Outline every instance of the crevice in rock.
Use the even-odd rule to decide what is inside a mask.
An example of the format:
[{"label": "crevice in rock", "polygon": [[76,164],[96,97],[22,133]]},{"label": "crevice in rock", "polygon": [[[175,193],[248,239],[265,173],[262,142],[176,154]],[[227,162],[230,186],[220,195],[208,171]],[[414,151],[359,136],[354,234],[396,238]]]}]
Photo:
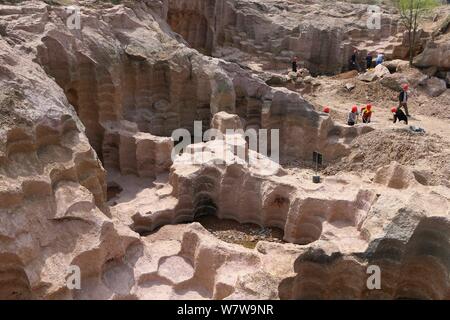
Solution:
[{"label": "crevice in rock", "polygon": [[192,10],[180,10],[169,8],[167,20],[173,31],[181,35],[185,41],[186,41],[194,48],[206,55],[211,55],[213,49],[214,33],[206,18],[202,15]]},{"label": "crevice in rock", "polygon": [[124,190],[123,189],[119,184],[113,182],[109,182],[107,186],[107,201],[109,201],[113,199]]}]

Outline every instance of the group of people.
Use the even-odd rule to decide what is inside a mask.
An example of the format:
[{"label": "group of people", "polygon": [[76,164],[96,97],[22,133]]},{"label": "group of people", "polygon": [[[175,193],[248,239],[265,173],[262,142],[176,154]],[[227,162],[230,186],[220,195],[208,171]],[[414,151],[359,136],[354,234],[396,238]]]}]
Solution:
[{"label": "group of people", "polygon": [[361,114],[363,123],[370,123],[373,112],[371,103],[366,106],[361,108],[361,112],[358,111],[358,107],[357,106],[353,106],[351,111],[349,112],[347,120],[347,124],[350,126],[354,126],[357,122],[360,114]]},{"label": "group of people", "polygon": [[[358,57],[359,53],[357,49],[354,49],[353,53],[350,60],[350,69],[354,70],[361,71],[360,68],[358,61]],[[371,52],[368,52],[366,56],[366,70],[372,69],[373,65],[373,61],[374,57]],[[299,57],[295,56],[292,59],[292,72],[297,73],[299,64],[298,62],[298,58]],[[377,66],[383,63],[385,58],[383,53],[378,53],[377,57],[376,55],[375,66]]]},{"label": "group of people", "polygon": [[[404,84],[401,91],[399,95],[399,106],[391,109],[393,116],[394,123],[403,121],[408,125],[408,117],[410,117],[408,109],[408,94],[409,86],[406,84]],[[353,126],[357,124],[361,114],[362,123],[370,123],[374,112],[372,104],[368,104],[360,109],[359,111],[358,106],[353,106],[347,117],[347,123],[349,126]],[[323,111],[330,114],[331,110],[329,107],[325,107]],[[402,110],[404,108],[405,112]]]},{"label": "group of people", "polygon": [[[357,49],[355,49],[351,57],[350,64],[350,69],[360,71],[360,69],[358,61],[358,57],[359,53]],[[373,61],[374,57],[371,52],[368,52],[366,56],[366,70],[372,69],[373,65]],[[384,54],[382,53],[378,53],[377,57],[376,55],[375,66],[377,66],[385,61],[384,60]]]},{"label": "group of people", "polygon": [[[399,106],[391,109],[391,111],[393,114],[394,123],[398,122],[403,121],[408,125],[408,117],[410,117],[408,106],[408,101],[409,97],[408,92],[409,88],[408,84],[403,84],[402,89],[398,97],[399,101]],[[360,109],[359,111],[357,106],[353,106],[347,117],[347,123],[349,126],[353,126],[358,123],[359,117],[361,115],[363,123],[370,123],[374,112],[371,104],[368,104]],[[359,70],[358,61],[358,50],[355,49],[351,58],[351,63],[353,68]],[[373,62],[373,58],[372,54],[368,51],[366,59],[366,65],[367,69],[372,68]],[[298,69],[298,57],[293,57],[292,62],[292,71],[297,73]],[[381,52],[376,59],[376,65],[382,64],[384,60],[384,56]],[[331,110],[329,107],[325,107],[323,111],[330,114]]]},{"label": "group of people", "polygon": [[[359,51],[356,49],[354,49],[353,53],[350,60],[350,69],[353,70],[362,71],[359,69],[361,69],[358,62],[359,60]],[[373,65],[373,60],[375,56],[369,51],[366,56],[365,61],[366,59],[366,70],[372,69]],[[379,53],[376,55],[375,62],[375,66],[379,66],[378,65],[383,63],[385,58],[383,53]],[[299,57],[295,56],[292,59],[292,72],[297,73],[298,69],[298,58]]]}]

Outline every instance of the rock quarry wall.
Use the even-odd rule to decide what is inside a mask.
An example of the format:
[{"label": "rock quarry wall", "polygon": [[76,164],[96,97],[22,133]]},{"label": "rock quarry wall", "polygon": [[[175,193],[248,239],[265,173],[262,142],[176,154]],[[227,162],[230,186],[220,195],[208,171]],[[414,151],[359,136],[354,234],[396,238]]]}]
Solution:
[{"label": "rock quarry wall", "polygon": [[[282,148],[286,156],[309,155],[311,147],[323,142],[318,136],[339,128],[329,119],[320,115],[302,97],[269,87],[259,80],[253,78],[235,65],[204,57],[165,34],[166,23],[152,19],[158,9],[141,2],[131,8],[119,6],[99,11],[82,7],[82,30],[69,30],[66,25],[67,13],[63,7],[52,7],[40,1],[30,1],[17,6],[1,5],[2,37],[0,41],[1,77],[1,108],[2,112],[0,170],[1,179],[0,200],[1,298],[80,298],[80,292],[68,290],[65,280],[68,268],[72,264],[80,267],[90,298],[123,298],[128,296],[122,289],[114,294],[104,288],[109,273],[119,265],[129,249],[141,246],[138,235],[112,218],[106,200],[106,174],[103,165],[108,169],[118,169],[125,174],[133,173],[145,177],[151,177],[168,170],[173,142],[168,136],[174,128],[191,128],[194,120],[202,120],[205,128],[209,128],[213,114],[222,111],[240,114],[246,127],[279,128],[289,121],[291,126],[306,129],[313,139],[312,143]],[[335,157],[345,150],[345,142],[331,139],[323,147]],[[298,112],[295,118],[290,118],[290,110]]]},{"label": "rock quarry wall", "polygon": [[[162,31],[168,27],[163,21],[155,26],[151,15],[154,9],[141,2],[132,9],[125,7],[106,9],[101,13],[86,9],[82,14],[83,27],[81,31],[71,31],[63,25],[67,14],[63,9],[37,5],[30,7],[29,17],[38,18],[38,27],[32,30],[23,30],[10,24],[6,28],[7,32],[19,35],[30,43],[36,61],[63,89],[69,101],[73,105],[85,127],[90,142],[105,165],[131,172],[146,171],[151,175],[168,168],[169,159],[155,160],[155,155],[148,158],[157,164],[139,164],[133,158],[143,158],[135,150],[135,139],[128,137],[143,132],[139,139],[149,140],[144,146],[153,150],[170,148],[170,142],[156,137],[169,137],[175,129],[184,128],[193,131],[194,121],[202,121],[204,131],[208,129],[213,115],[221,110],[238,114],[245,123],[245,129],[281,129],[281,156],[311,158],[312,151],[319,150],[331,160],[346,154],[346,145],[356,134],[355,130],[339,128],[327,117],[316,112],[310,104],[297,94],[270,87],[252,77],[235,65],[207,58],[185,47]],[[19,12],[4,10],[5,21],[12,20]],[[153,174],[146,169],[157,166]],[[38,30],[45,30],[45,34],[41,35]],[[143,170],[137,170],[141,166],[148,168]],[[157,147],[160,142],[166,146]]]},{"label": "rock quarry wall", "polygon": [[[206,54],[220,57],[222,48],[231,47],[253,55],[256,60],[269,60],[271,65],[266,68],[285,68],[294,55],[298,56],[303,66],[310,70],[312,74],[334,74],[348,70],[350,58],[355,48],[360,49],[361,59],[360,64],[364,66],[364,58],[367,51],[382,52],[389,58],[405,58],[407,54],[407,38],[395,12],[386,7],[381,7],[380,27],[375,29],[368,28],[371,15],[369,4],[354,4],[347,2],[324,3],[323,1],[289,2],[281,4],[276,1],[251,2],[239,0],[216,0],[212,1],[192,0],[165,0],[163,14],[171,28],[193,47]],[[427,34],[421,33],[419,38],[426,38]],[[418,49],[424,44],[419,40]]]},{"label": "rock quarry wall", "polygon": [[[196,1],[187,11],[180,1],[136,1],[130,6],[121,5],[94,9],[86,6],[81,7],[82,30],[67,28],[65,7],[52,6],[40,1],[29,1],[16,5],[0,5],[0,258],[0,299],[180,299],[209,298],[220,299],[333,298],[337,297],[449,298],[448,273],[448,197],[440,186],[422,186],[407,168],[395,164],[380,170],[370,182],[357,177],[331,177],[318,187],[307,178],[289,175],[277,164],[275,172],[268,170],[271,161],[246,148],[246,155],[258,160],[253,166],[233,157],[232,163],[184,163],[187,152],[172,162],[170,155],[175,142],[170,138],[172,130],[182,128],[192,131],[193,120],[202,121],[205,128],[280,129],[281,157],[310,160],[313,151],[320,151],[329,160],[348,154],[350,142],[366,129],[337,125],[330,117],[317,111],[300,95],[286,89],[270,87],[235,64],[203,55],[185,45],[185,40],[209,55],[231,35],[223,26],[231,24],[244,29],[248,38],[266,42],[278,49],[286,43],[276,44],[266,39],[268,18],[254,17],[253,8],[264,11],[268,7],[243,1]],[[252,250],[219,241],[198,224],[166,226],[147,237],[139,235],[166,224],[189,222],[204,214],[283,229],[285,244],[261,242]],[[112,206],[107,200],[107,173],[117,172],[120,177],[136,177],[147,184],[134,195],[141,203],[135,207],[131,200]],[[375,262],[390,271],[383,291],[368,294],[363,288],[364,266]],[[82,290],[70,290],[65,282],[71,265],[81,268]],[[205,150],[221,159],[219,140],[189,146],[188,151]],[[320,49],[322,59],[309,61],[311,68],[330,56]],[[261,34],[252,32],[250,20],[260,24]],[[176,25],[181,15],[188,26]],[[183,36],[184,40],[171,32],[171,26]]]}]

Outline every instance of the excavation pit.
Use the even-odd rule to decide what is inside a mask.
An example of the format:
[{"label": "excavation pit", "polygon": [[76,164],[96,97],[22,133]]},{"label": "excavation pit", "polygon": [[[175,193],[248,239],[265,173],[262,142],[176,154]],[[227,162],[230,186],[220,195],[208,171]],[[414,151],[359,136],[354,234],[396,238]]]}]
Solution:
[{"label": "excavation pit", "polygon": [[221,219],[215,216],[207,215],[195,219],[195,221],[201,224],[206,229],[216,237],[221,240],[228,243],[237,244],[250,249],[254,249],[259,241],[265,241],[279,243],[284,243],[283,238],[284,234],[282,230],[278,228],[263,228],[255,224],[247,223],[242,224],[236,221],[228,219]]}]

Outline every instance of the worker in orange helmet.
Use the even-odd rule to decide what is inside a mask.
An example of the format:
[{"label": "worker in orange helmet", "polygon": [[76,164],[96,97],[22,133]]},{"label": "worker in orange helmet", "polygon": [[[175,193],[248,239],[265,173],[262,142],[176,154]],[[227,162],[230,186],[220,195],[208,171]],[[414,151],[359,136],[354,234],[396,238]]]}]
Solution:
[{"label": "worker in orange helmet", "polygon": [[371,118],[373,113],[372,106],[373,105],[369,104],[364,108],[362,110],[362,117],[363,123],[369,123],[371,122]]}]

